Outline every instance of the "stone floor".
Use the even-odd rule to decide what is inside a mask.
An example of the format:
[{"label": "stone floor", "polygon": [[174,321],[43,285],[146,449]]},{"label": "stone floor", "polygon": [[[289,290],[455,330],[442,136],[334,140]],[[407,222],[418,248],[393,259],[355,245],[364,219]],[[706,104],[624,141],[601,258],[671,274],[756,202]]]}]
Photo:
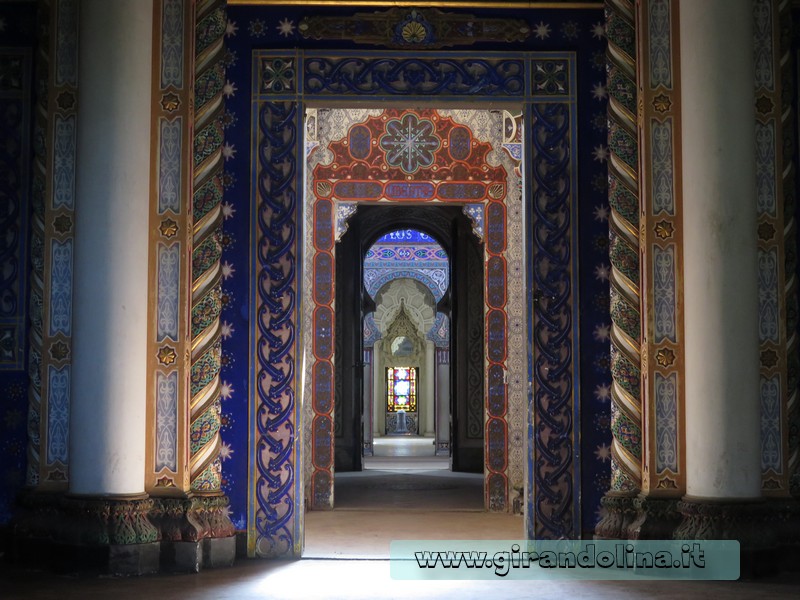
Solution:
[{"label": "stone floor", "polygon": [[307,513],[304,558],[294,561],[239,560],[234,567],[186,575],[163,575],[124,579],[57,575],[34,570],[14,568],[0,561],[0,599],[62,599],[66,598],[123,600],[148,598],[169,599],[318,599],[451,598],[466,600],[541,598],[604,599],[654,598],[683,600],[721,598],[726,600],[800,598],[800,576],[786,575],[766,580],[731,582],[508,581],[498,578],[480,581],[397,581],[390,577],[389,545],[392,540],[449,539],[518,539],[523,537],[522,517],[482,512],[482,477],[448,472],[446,459],[433,458],[431,448],[421,439],[392,448],[397,442],[376,449],[376,456],[365,460],[365,472],[338,475],[335,488],[336,510]]}]

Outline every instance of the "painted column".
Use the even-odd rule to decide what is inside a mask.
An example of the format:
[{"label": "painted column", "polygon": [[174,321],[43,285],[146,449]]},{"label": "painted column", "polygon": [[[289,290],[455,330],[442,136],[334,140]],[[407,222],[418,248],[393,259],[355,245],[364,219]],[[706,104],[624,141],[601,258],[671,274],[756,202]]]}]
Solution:
[{"label": "painted column", "polygon": [[754,134],[753,6],[751,0],[694,0],[680,3],[680,43],[681,47],[684,228],[685,270],[686,407],[686,462],[688,499],[752,499],[760,497],[759,390],[758,318]]},{"label": "painted column", "polygon": [[363,456],[372,456],[374,453],[373,440],[374,402],[374,368],[373,363],[374,347],[368,347],[364,349],[364,371],[363,392],[364,396],[363,403],[364,411],[362,428],[363,426],[364,447],[362,448]]},{"label": "painted column", "polygon": [[383,354],[379,351],[374,354],[373,363],[373,396],[374,404],[373,431],[374,437],[382,437],[385,433],[385,393],[384,389],[385,381]]},{"label": "painted column", "polygon": [[436,380],[437,388],[436,392],[437,396],[437,417],[436,440],[436,454],[447,456],[450,452],[450,381],[449,348],[436,348],[436,361],[437,375]]},{"label": "painted column", "polygon": [[152,2],[125,0],[109,3],[102,0],[85,0],[80,7],[79,75],[83,90],[78,117],[76,238],[75,242],[74,333],[73,373],[70,430],[70,493],[84,495],[128,495],[144,493],[147,299],[147,254],[150,159],[150,105]]},{"label": "painted column", "polygon": [[[433,342],[429,340],[425,340],[425,357],[424,374],[425,380],[423,388],[424,392],[425,412],[425,417],[424,436],[434,436],[435,428],[435,360],[436,349]],[[424,432],[421,429],[420,433]]]}]

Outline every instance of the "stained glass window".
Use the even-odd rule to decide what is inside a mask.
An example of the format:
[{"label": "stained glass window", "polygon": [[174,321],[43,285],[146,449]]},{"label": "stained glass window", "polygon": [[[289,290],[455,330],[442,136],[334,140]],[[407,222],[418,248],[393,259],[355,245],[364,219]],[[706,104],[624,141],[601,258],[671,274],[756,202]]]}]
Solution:
[{"label": "stained glass window", "polygon": [[387,370],[387,410],[390,412],[396,412],[402,410],[409,412],[416,412],[416,401],[417,367],[389,367]]}]

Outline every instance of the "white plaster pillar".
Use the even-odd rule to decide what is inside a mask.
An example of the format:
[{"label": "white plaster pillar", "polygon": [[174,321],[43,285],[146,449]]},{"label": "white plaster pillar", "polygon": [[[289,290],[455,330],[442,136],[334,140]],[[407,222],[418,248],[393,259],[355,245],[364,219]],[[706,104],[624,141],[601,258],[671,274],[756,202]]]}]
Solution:
[{"label": "white plaster pillar", "polygon": [[435,397],[435,354],[436,350],[434,344],[431,340],[425,340],[425,346],[424,385],[425,419],[424,436],[435,436],[435,405],[434,401]]},{"label": "white plaster pillar", "polygon": [[686,444],[687,496],[696,498],[743,499],[760,497],[760,437],[757,269],[754,115],[753,17],[751,0],[681,0],[680,5],[680,29],[684,246],[685,266],[686,408]]},{"label": "white plaster pillar", "polygon": [[82,0],[80,10],[79,35],[79,78],[81,86],[78,114],[73,316],[72,391],[70,422],[70,493],[89,495],[139,494],[144,492],[146,381],[146,342],[148,294],[148,229],[150,162],[150,124],[153,0]]}]

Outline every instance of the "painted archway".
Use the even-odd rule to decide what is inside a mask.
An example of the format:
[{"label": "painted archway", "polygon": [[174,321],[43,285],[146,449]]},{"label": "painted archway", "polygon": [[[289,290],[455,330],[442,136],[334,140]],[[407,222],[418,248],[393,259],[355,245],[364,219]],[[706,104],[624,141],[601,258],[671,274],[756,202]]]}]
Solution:
[{"label": "painted archway", "polygon": [[[305,127],[309,177],[305,198],[305,271],[312,274],[304,298],[306,323],[312,323],[312,344],[306,348],[305,393],[314,412],[306,417],[312,424],[308,496],[314,509],[333,508],[333,421],[325,390],[334,390],[333,335],[334,310],[335,215],[338,202],[385,203],[432,203],[482,204],[486,223],[485,266],[485,349],[486,362],[485,415],[478,427],[485,428],[486,508],[507,511],[509,488],[524,486],[523,453],[509,450],[508,436],[522,438],[525,425],[524,390],[502,384],[504,380],[525,381],[525,336],[508,334],[509,313],[524,322],[524,286],[509,284],[507,276],[509,262],[521,271],[523,247],[521,224],[523,218],[519,160],[504,149],[504,119],[514,120],[508,112],[465,109],[443,111],[430,108],[416,109],[307,109]],[[519,401],[510,405],[509,396]]]}]

